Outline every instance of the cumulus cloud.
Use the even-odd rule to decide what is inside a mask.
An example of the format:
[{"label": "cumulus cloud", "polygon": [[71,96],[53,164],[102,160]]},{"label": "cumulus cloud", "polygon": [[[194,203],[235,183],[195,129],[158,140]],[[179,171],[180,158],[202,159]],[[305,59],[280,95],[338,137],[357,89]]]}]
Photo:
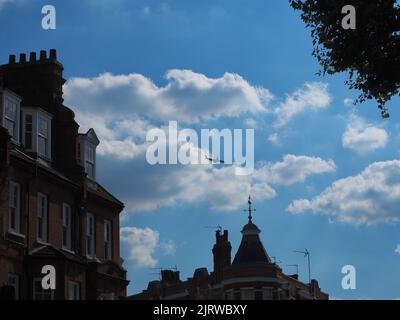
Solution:
[{"label": "cumulus cloud", "polygon": [[304,83],[306,84],[302,88],[287,96],[285,100],[275,109],[275,113],[277,117],[275,123],[275,127],[282,127],[298,114],[309,110],[313,111],[323,109],[329,106],[332,100],[332,99],[328,91],[328,85],[324,83],[314,82]]},{"label": "cumulus cloud", "polygon": [[[159,86],[150,79],[140,74],[116,75],[105,73],[93,78],[71,78],[64,87],[66,105],[72,106],[83,131],[93,127],[101,140],[98,150],[101,159],[98,163],[99,179],[124,201],[128,212],[147,211],[180,203],[192,204],[205,203],[215,210],[222,211],[236,210],[242,206],[250,192],[257,201],[270,199],[276,196],[273,184],[283,184],[287,185],[303,181],[310,175],[332,171],[332,163],[327,163],[324,168],[322,159],[310,159],[317,170],[309,169],[307,159],[290,157],[284,158],[286,162],[292,161],[297,163],[284,163],[285,168],[276,167],[270,168],[272,164],[263,165],[250,176],[240,177],[235,174],[235,166],[194,165],[190,166],[176,165],[151,166],[146,162],[145,155],[147,147],[146,134],[150,128],[166,128],[168,120],[177,120],[179,124],[194,125],[210,120],[229,117],[241,117],[247,126],[256,126],[257,122],[252,115],[272,111],[267,105],[274,98],[268,89],[253,86],[239,75],[232,73],[226,73],[218,78],[210,78],[202,74],[187,70],[175,70],[167,71],[165,85]],[[324,102],[320,102],[326,94],[326,85],[311,83],[289,97],[286,102],[300,105],[293,115],[309,108],[320,108]],[[210,151],[197,149],[197,153]],[[285,175],[285,170],[292,172]]]},{"label": "cumulus cloud", "polygon": [[384,129],[376,127],[371,124],[366,123],[364,119],[356,116],[352,116],[342,137],[342,141],[343,147],[351,150],[356,152],[360,154],[367,154],[381,148],[385,147],[388,141],[388,133]]},{"label": "cumulus cloud", "polygon": [[150,79],[140,74],[116,75],[109,73],[102,74],[94,78],[71,78],[64,87],[65,98],[69,105],[78,107],[80,113],[101,113],[111,119],[132,117],[138,114],[165,121],[174,120],[184,123],[194,123],[224,117],[236,117],[246,113],[254,114],[267,111],[266,104],[272,97],[267,89],[252,86],[238,74],[226,73],[220,78],[209,78],[202,74],[187,70],[180,70],[174,69],[167,72],[165,77],[168,83],[164,86],[158,86]]},{"label": "cumulus cloud", "polygon": [[354,107],[354,100],[349,98],[345,98],[343,102],[346,107]]},{"label": "cumulus cloud", "polygon": [[398,223],[400,219],[400,214],[398,209],[400,205],[400,160],[388,161],[376,162],[370,165],[362,172],[358,175],[345,178],[336,181],[322,193],[311,200],[303,199],[293,201],[290,205],[287,210],[292,213],[297,214],[309,211],[316,213],[326,214],[339,221],[361,225],[372,225],[380,223]]},{"label": "cumulus cloud", "polygon": [[400,255],[400,244],[398,244],[395,250],[395,254],[396,253]]},{"label": "cumulus cloud", "polygon": [[159,243],[159,232],[148,228],[143,229],[134,227],[122,227],[121,230],[121,240],[123,244],[129,246],[129,254],[128,259],[138,266],[143,267],[156,267],[157,261],[153,256],[156,249]]},{"label": "cumulus cloud", "polygon": [[301,182],[304,182],[308,176],[313,175],[332,172],[336,171],[336,166],[333,160],[327,160],[327,161],[317,157],[299,156],[289,154],[284,156],[283,161],[272,164],[268,164],[259,170],[261,176],[267,181],[272,184],[286,185],[290,185]]}]

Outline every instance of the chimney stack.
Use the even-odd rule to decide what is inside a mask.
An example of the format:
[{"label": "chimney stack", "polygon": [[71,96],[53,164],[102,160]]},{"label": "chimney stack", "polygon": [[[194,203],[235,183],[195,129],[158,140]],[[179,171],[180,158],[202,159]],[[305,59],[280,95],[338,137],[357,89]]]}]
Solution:
[{"label": "chimney stack", "polygon": [[41,50],[40,53],[40,60],[42,61],[46,60],[47,56],[47,54],[45,50]]},{"label": "chimney stack", "polygon": [[51,49],[50,52],[50,59],[53,60],[57,60],[57,56],[56,49]]},{"label": "chimney stack", "polygon": [[35,62],[36,60],[36,52],[30,52],[30,62]]},{"label": "chimney stack", "polygon": [[9,64],[15,64],[16,62],[16,56],[14,54],[10,54],[12,55],[9,55]]},{"label": "chimney stack", "polygon": [[26,54],[25,53],[21,53],[20,56],[19,63],[26,63]]},{"label": "chimney stack", "polygon": [[221,232],[219,229],[216,233],[216,242],[212,250],[214,258],[214,274],[216,282],[219,283],[223,278],[223,273],[225,268],[231,266],[231,248],[232,250],[231,244],[228,239],[228,230],[224,230],[224,232],[221,236]]}]

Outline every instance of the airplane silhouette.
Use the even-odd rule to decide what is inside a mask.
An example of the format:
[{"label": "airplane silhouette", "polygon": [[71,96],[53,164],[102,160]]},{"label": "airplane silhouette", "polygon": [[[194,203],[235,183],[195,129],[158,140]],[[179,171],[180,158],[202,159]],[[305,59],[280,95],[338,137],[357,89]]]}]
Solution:
[{"label": "airplane silhouette", "polygon": [[217,159],[212,159],[214,158],[209,157],[206,155],[205,154],[205,158],[212,163],[216,164],[217,163],[224,164],[225,162],[225,161]]}]

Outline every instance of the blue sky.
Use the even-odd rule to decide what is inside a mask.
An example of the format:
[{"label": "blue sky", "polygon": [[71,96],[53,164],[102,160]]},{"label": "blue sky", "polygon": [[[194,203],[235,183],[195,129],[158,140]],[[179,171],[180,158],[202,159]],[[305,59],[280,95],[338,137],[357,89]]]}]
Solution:
[{"label": "blue sky", "polygon": [[[398,223],[400,203],[398,97],[389,104],[391,119],[383,122],[374,103],[370,102],[355,107],[349,102],[358,96],[344,85],[346,74],[320,78],[314,74],[320,69],[313,57],[310,34],[287,1],[209,1],[93,0],[69,1],[9,0],[0,2],[0,63],[6,63],[9,54],[56,48],[68,81],[65,90],[66,104],[74,110],[83,130],[93,126],[102,141],[98,151],[98,180],[127,205],[122,220],[122,253],[131,283],[129,292],[134,293],[146,288],[148,280],[157,279],[157,267],[170,268],[177,265],[183,278],[192,276],[194,269],[205,266],[211,271],[214,231],[203,227],[220,225],[229,230],[234,254],[240,242],[247,196],[252,193],[257,210],[254,220],[262,231],[261,238],[270,256],[276,256],[285,272],[295,272],[285,265],[299,263],[300,279],[307,280],[306,259],[292,251],[307,248],[311,251],[312,275],[333,298],[356,299],[393,299],[399,297],[400,280],[398,273],[400,254],[395,252],[400,240]],[[169,120],[178,120],[181,128],[255,128],[255,155],[257,166],[253,176],[240,179],[232,174],[232,167],[192,166],[149,166],[145,160],[145,135],[149,128],[166,126]],[[51,3],[57,8],[57,30],[46,31],[41,28],[41,7]],[[353,264],[357,271],[357,290],[346,291],[341,288],[342,265]]]}]

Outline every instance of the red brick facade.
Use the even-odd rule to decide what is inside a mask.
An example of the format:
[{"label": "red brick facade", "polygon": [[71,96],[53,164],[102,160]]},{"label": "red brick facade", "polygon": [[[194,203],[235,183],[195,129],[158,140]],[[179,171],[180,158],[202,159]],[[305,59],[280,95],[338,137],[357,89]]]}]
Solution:
[{"label": "red brick facade", "polygon": [[[119,217],[124,205],[95,181],[95,177],[89,177],[83,164],[78,161],[77,142],[98,139],[92,129],[86,134],[78,134],[79,125],[75,121],[73,111],[63,105],[62,88],[65,81],[62,76],[63,66],[57,60],[55,50],[51,50],[49,58],[43,50],[38,60],[35,53],[31,53],[29,61],[22,54],[18,63],[15,56],[10,56],[9,64],[0,66],[0,240],[0,294],[3,298],[12,295],[14,290],[18,299],[46,299],[50,297],[57,299],[114,299],[125,296],[128,283],[120,255],[119,230]],[[43,277],[41,270],[44,265],[53,265],[56,270],[56,289],[50,292],[42,292],[34,281]],[[13,100],[21,103],[15,110],[17,124],[5,118],[15,104],[6,104]],[[94,252],[88,256],[88,233],[92,234],[89,240],[93,242]],[[93,215],[93,226],[88,226],[88,213]],[[15,214],[10,214],[15,202]],[[105,222],[111,226],[107,231]]]}]

